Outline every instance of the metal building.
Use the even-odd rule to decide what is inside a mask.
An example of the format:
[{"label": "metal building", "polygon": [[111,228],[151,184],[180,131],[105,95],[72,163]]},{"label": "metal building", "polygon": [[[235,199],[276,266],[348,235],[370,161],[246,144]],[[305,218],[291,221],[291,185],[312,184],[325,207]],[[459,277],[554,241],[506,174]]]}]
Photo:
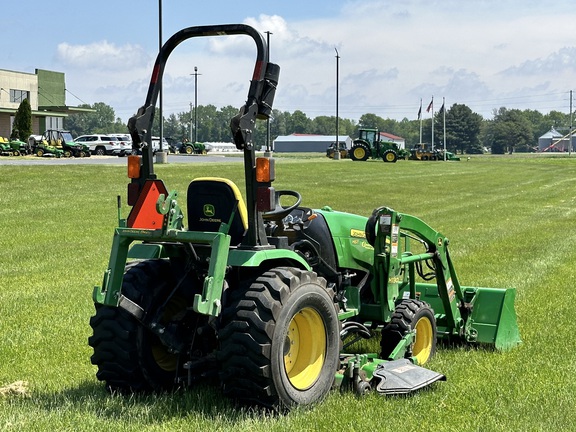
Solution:
[{"label": "metal building", "polygon": [[559,132],[553,127],[547,132],[538,138],[538,150],[541,152],[566,152],[569,150],[570,142],[571,140],[572,146],[572,151],[574,151],[576,147],[576,136],[572,135],[570,139],[569,134],[564,134]]},{"label": "metal building", "polygon": [[[336,141],[336,135],[292,134],[285,136],[278,136],[273,142],[273,151],[278,152],[320,152],[325,153],[328,146]],[[350,149],[352,144],[352,139],[348,136],[339,136],[338,139],[340,143],[344,143],[347,149]]]}]

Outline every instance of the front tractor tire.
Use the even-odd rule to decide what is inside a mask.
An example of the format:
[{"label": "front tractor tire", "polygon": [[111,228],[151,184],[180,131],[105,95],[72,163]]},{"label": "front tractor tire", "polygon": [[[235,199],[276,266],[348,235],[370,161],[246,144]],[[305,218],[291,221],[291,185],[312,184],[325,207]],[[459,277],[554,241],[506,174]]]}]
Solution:
[{"label": "front tractor tire", "polygon": [[[122,308],[96,304],[96,314],[89,321],[94,333],[89,339],[89,345],[95,350],[90,361],[98,367],[97,378],[105,382],[108,390],[124,393],[157,390],[168,390],[175,387],[175,378],[178,366],[178,355],[170,352],[152,332],[133,316]],[[169,262],[164,260],[150,260],[127,266],[122,287],[122,294],[145,309],[147,313],[151,313],[154,307],[163,304],[175,283],[171,275]],[[179,296],[173,296],[168,302],[161,320],[161,324],[174,319],[186,310],[187,302]]]},{"label": "front tractor tire", "polygon": [[411,347],[406,353],[405,357],[414,357],[418,365],[422,365],[428,362],[433,356],[436,350],[436,344],[437,336],[436,323],[433,310],[428,304],[422,301],[413,299],[405,299],[396,308],[389,323],[382,329],[381,348],[380,358],[387,359],[398,344],[405,335],[414,330],[416,333],[414,341]]},{"label": "front tractor tire", "polygon": [[384,152],[383,157],[383,161],[389,163],[394,163],[397,161],[398,157],[397,153],[393,150],[388,150]]},{"label": "front tractor tire", "polygon": [[221,345],[218,357],[222,366],[221,379],[224,393],[240,402],[282,411],[297,406],[306,406],[317,402],[324,398],[333,386],[335,374],[339,364],[340,336],[340,325],[337,307],[334,301],[334,293],[326,288],[326,281],[315,273],[294,268],[280,267],[266,272],[249,285],[234,291],[222,316],[222,327],[218,334]]},{"label": "front tractor tire", "polygon": [[355,143],[350,150],[350,158],[354,161],[366,161],[369,157],[371,153],[369,147],[366,145],[362,143]]}]

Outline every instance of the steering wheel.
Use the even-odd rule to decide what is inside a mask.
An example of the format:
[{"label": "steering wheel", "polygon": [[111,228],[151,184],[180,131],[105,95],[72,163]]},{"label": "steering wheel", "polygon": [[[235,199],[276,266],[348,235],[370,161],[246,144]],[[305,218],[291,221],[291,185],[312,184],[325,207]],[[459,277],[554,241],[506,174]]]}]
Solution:
[{"label": "steering wheel", "polygon": [[[276,206],[273,210],[263,213],[263,218],[267,220],[281,220],[286,216],[293,210],[298,207],[302,200],[301,194],[295,191],[289,190],[279,190],[275,192],[275,206]],[[290,206],[284,207],[280,204],[280,198],[283,196],[291,196],[296,198],[296,202]]]}]

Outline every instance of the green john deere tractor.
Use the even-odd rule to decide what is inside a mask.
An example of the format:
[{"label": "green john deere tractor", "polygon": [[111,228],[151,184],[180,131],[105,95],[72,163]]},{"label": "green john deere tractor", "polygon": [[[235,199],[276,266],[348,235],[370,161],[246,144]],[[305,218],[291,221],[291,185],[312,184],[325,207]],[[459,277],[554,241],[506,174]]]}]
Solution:
[{"label": "green john deere tractor", "polygon": [[62,156],[67,157],[90,157],[91,153],[89,147],[85,144],[75,142],[70,132],[65,130],[47,129],[36,144],[36,153],[40,156],[39,152],[50,153],[54,152],[50,149],[58,149],[62,151]]},{"label": "green john deere tractor", "polygon": [[0,154],[4,156],[19,156],[29,154],[31,150],[27,143],[17,139],[9,140],[0,136]]},{"label": "green john deere tractor", "polygon": [[419,143],[414,146],[410,151],[409,160],[432,161],[460,161],[460,158],[453,153],[440,148],[436,148],[432,149],[430,145],[426,143]]},{"label": "green john deere tractor", "polygon": [[[444,379],[444,375],[421,367],[434,355],[438,340],[494,346],[503,351],[521,343],[514,308],[514,288],[482,288],[461,285],[448,251],[449,239],[416,217],[383,206],[375,209],[369,217],[339,212],[327,206],[317,210],[301,206],[301,194],[292,190],[274,190],[275,159],[256,156],[252,137],[256,121],[270,116],[280,68],[268,60],[265,38],[250,26],[240,24],[192,27],[179,31],[164,44],[157,58],[146,101],[128,123],[134,146],[128,158],[128,205],[132,208],[124,220],[118,197],[118,225],[114,232],[109,262],[101,285],[94,288],[95,315],[89,320],[93,332],[89,339],[97,377],[113,392],[165,391],[179,387],[192,387],[205,380],[219,383],[224,394],[243,403],[279,410],[318,403],[334,386],[364,394],[372,390],[382,394],[405,394]],[[151,132],[155,107],[167,59],[176,46],[190,37],[248,35],[256,44],[256,60],[247,99],[230,124],[235,143],[243,153],[246,189],[244,195],[230,179],[215,177],[193,178],[184,196],[168,189],[154,172]],[[377,338],[375,353],[355,352],[356,342],[364,338]]]},{"label": "green john deere tractor", "polygon": [[381,158],[384,162],[395,163],[399,158],[404,159],[409,155],[405,150],[400,148],[396,143],[387,141],[382,141],[379,129],[369,128],[359,128],[359,137],[353,141],[352,147],[349,151],[350,158],[355,161],[365,161],[371,157],[375,159]]},{"label": "green john deere tractor", "polygon": [[205,144],[200,142],[196,142],[194,143],[190,142],[186,142],[181,145],[179,152],[181,153],[190,154],[205,154],[207,153]]}]

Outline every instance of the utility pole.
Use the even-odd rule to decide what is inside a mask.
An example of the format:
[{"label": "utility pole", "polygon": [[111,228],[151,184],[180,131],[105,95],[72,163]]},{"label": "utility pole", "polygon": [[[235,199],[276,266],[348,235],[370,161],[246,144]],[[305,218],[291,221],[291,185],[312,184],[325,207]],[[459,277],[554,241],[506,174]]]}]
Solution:
[{"label": "utility pole", "polygon": [[193,127],[194,129],[193,120],[193,104],[194,103],[190,102],[190,117],[189,128],[190,126],[189,135],[189,139],[190,143],[193,143]]},{"label": "utility pole", "polygon": [[[197,130],[198,126],[197,122],[198,100],[197,101],[198,95],[198,75],[202,75],[198,73],[198,69],[195,65],[194,70],[194,77],[194,124],[193,133],[191,132],[191,143],[194,144],[198,141],[198,137]],[[191,121],[192,123],[192,118]]]},{"label": "utility pole", "polygon": [[[159,147],[159,151],[157,154],[156,163],[166,163],[167,161],[166,155],[163,148],[163,100],[162,81],[161,77],[159,85]],[[162,0],[159,0],[159,52],[161,51],[162,45]],[[149,145],[153,145],[150,142]]]},{"label": "utility pole", "polygon": [[[267,124],[266,146],[266,150],[264,154],[264,157],[270,157],[271,155],[270,140],[271,142],[270,118],[268,118],[266,122]],[[267,31],[266,30],[267,40],[267,53],[268,61],[270,61],[270,35],[274,33]]]},{"label": "utility pole", "polygon": [[334,160],[340,160],[339,137],[339,110],[338,112],[339,104],[339,61],[340,57],[337,49],[335,47],[336,55],[336,138],[334,154]]},{"label": "utility pole", "polygon": [[572,135],[573,127],[573,106],[572,102],[573,100],[572,95],[573,97],[573,92],[574,91],[570,90],[570,128],[569,133],[570,131],[569,140],[569,156],[571,156],[572,148],[573,144],[572,143],[573,133]]}]

